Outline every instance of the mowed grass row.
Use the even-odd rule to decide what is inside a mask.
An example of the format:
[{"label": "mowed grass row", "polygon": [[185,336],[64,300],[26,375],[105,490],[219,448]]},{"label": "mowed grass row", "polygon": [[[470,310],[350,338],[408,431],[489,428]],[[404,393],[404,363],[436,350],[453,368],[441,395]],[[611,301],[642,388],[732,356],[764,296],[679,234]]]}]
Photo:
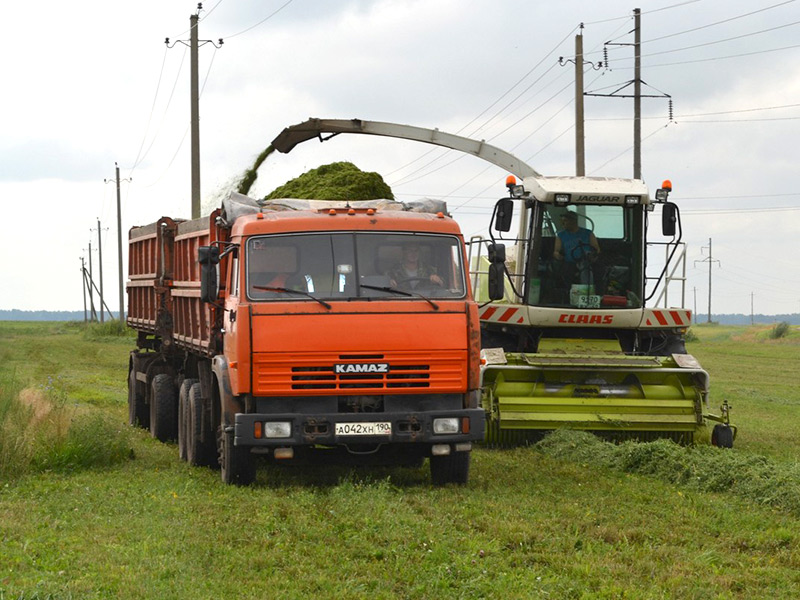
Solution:
[{"label": "mowed grass row", "polygon": [[[800,514],[789,507],[772,507],[730,492],[706,493],[682,479],[676,484],[663,481],[658,473],[639,475],[596,461],[597,452],[567,454],[583,445],[580,436],[565,436],[561,446],[475,451],[470,485],[440,489],[431,487],[427,469],[377,469],[261,467],[254,488],[223,487],[216,472],[192,468],[178,460],[176,446],[155,442],[143,431],[119,427],[134,454],[105,467],[54,469],[0,481],[0,598],[207,598],[211,597],[472,598],[800,598]],[[747,328],[726,329],[701,327],[690,349],[711,373],[715,400],[729,399],[741,431],[730,462],[762,458],[786,474],[795,464],[799,400],[789,372],[780,373],[775,364],[784,358],[800,360],[798,337],[765,341]],[[88,339],[79,325],[0,323],[0,385],[14,380],[20,389],[56,386],[80,417],[100,413],[119,425],[125,422],[126,369],[130,338]],[[671,447],[678,459],[695,451]],[[774,406],[784,407],[783,419],[772,417]],[[718,456],[723,451],[708,448],[702,452]],[[746,382],[733,378],[748,371]]]}]

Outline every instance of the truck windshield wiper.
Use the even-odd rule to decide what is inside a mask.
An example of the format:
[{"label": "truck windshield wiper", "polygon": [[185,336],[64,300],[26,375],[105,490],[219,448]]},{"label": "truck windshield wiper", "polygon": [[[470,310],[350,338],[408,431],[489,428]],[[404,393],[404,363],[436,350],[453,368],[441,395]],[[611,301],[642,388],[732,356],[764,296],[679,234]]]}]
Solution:
[{"label": "truck windshield wiper", "polygon": [[326,308],[330,310],[333,307],[328,303],[318,298],[313,296],[308,292],[300,290],[295,290],[283,287],[262,286],[254,285],[253,289],[265,291],[300,294],[313,300],[324,306]]},{"label": "truck windshield wiper", "polygon": [[392,293],[408,297],[418,297],[428,302],[435,310],[439,310],[439,306],[430,299],[423,295],[415,292],[410,292],[386,286],[375,286],[364,284],[360,284],[360,288],[362,288]]}]

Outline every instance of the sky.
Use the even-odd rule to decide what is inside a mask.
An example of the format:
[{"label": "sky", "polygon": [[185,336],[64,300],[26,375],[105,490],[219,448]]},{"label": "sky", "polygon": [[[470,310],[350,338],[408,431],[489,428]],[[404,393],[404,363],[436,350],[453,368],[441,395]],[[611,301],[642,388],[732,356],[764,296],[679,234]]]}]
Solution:
[{"label": "sky", "polygon": [[[682,215],[686,283],[672,282],[666,304],[708,313],[710,268],[712,313],[800,313],[800,172],[796,147],[800,125],[800,1],[678,0],[639,1],[419,0],[211,0],[199,12],[199,49],[201,188],[204,215],[214,209],[256,157],[283,128],[311,117],[384,121],[427,127],[486,141],[514,154],[544,175],[572,175],[575,171],[574,66],[565,61],[574,55],[575,35],[583,34],[586,93],[621,95],[632,91],[634,7],[641,10],[643,94],[642,105],[642,176],[652,192],[669,178]],[[0,60],[0,200],[5,211],[5,257],[0,263],[0,309],[83,310],[82,258],[100,287],[100,252],[106,304],[118,313],[116,162],[119,166],[123,247],[130,227],[154,222],[162,216],[188,219],[191,210],[189,64],[189,17],[199,11],[195,2],[147,0],[132,3],[86,0],[70,3],[49,1],[6,3]],[[476,158],[414,142],[354,135],[304,143],[287,155],[274,153],[260,169],[251,196],[263,195],[311,168],[344,159],[383,176],[399,200],[443,198],[466,236],[485,234],[494,202],[505,194],[505,172]],[[585,99],[586,175],[633,177],[633,100],[589,95]]]}]

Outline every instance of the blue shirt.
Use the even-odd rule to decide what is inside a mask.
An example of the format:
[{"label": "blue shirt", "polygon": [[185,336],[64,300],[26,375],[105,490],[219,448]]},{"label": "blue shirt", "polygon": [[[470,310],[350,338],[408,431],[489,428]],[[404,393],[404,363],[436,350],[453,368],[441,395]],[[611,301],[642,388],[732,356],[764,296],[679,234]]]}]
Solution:
[{"label": "blue shirt", "polygon": [[590,242],[591,236],[591,232],[585,228],[579,227],[577,231],[572,232],[565,229],[557,233],[562,245],[562,254],[567,262],[576,262],[582,260],[589,252],[591,248]]}]

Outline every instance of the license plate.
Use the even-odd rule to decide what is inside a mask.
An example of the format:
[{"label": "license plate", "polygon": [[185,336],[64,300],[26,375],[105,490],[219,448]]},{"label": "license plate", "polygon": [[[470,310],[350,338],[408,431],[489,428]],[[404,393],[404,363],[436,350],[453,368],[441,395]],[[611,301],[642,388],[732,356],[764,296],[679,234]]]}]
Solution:
[{"label": "license plate", "polygon": [[351,422],[349,423],[336,423],[335,432],[336,436],[370,436],[391,435],[391,422]]}]

